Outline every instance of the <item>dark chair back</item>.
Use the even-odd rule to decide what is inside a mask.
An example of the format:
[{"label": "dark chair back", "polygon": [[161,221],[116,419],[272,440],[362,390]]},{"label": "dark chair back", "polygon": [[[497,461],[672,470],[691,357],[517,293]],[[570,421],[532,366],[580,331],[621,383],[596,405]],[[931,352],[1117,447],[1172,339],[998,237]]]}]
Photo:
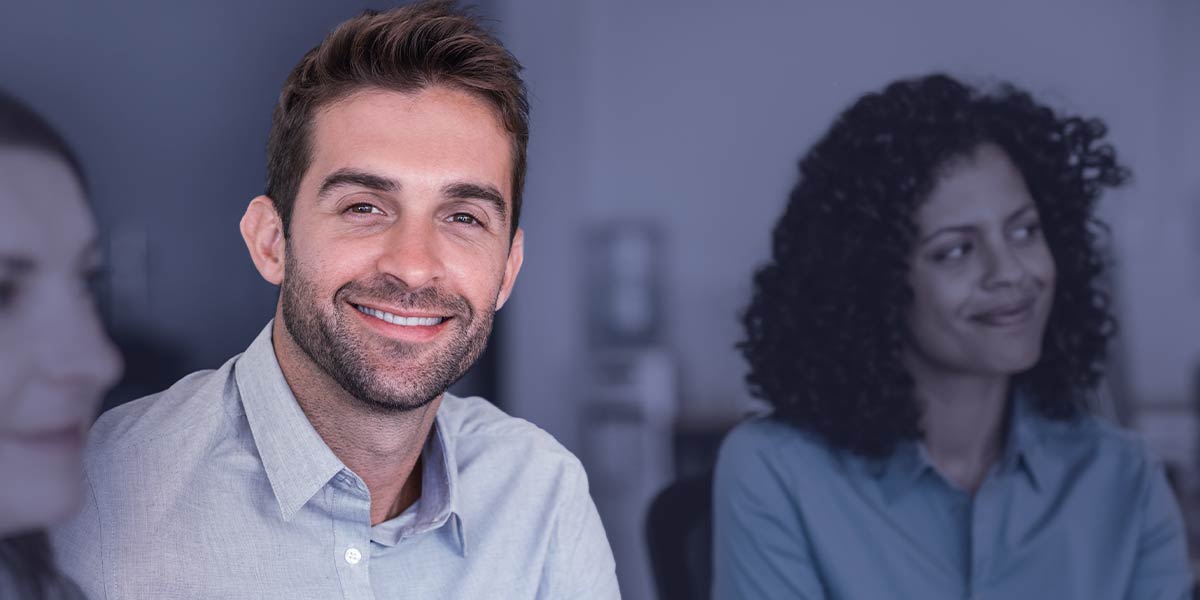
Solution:
[{"label": "dark chair back", "polygon": [[646,533],[651,563],[660,600],[706,600],[710,597],[711,579],[711,543],[712,473],[701,476],[675,481],[657,495],[651,504],[646,517]]}]

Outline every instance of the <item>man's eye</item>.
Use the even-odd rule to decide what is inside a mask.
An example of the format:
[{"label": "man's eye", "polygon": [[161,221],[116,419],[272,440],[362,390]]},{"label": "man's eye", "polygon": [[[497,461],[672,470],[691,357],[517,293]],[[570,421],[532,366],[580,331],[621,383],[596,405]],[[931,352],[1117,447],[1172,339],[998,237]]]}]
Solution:
[{"label": "man's eye", "polygon": [[481,225],[481,222],[472,215],[465,213],[455,213],[451,218],[453,222],[471,225]]},{"label": "man's eye", "polygon": [[363,203],[357,203],[348,207],[345,211],[357,214],[384,214],[381,210],[371,204]]}]

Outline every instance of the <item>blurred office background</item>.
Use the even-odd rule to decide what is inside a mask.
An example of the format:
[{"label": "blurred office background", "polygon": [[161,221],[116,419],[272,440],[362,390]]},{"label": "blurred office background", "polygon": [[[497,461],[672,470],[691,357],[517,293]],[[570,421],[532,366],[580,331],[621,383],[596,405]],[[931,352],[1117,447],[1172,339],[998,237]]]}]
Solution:
[{"label": "blurred office background", "polygon": [[[1136,180],[1104,201],[1101,215],[1113,225],[1114,290],[1121,327],[1103,409],[1110,417],[1140,431],[1172,466],[1188,515],[1195,515],[1200,469],[1197,416],[1200,357],[1200,3],[1195,0],[958,2],[719,2],[668,0],[482,0],[477,6],[525,66],[534,112],[525,218],[527,258],[513,300],[501,314],[490,354],[458,389],[480,394],[549,431],[584,460],[615,551],[626,599],[655,597],[645,540],[645,512],[656,492],[681,477],[704,474],[721,434],[755,405],[744,391],[737,315],[748,299],[750,274],[768,255],[769,235],[793,180],[796,160],[852,99],[895,78],[942,69],[977,84],[1009,79],[1064,110],[1102,117]],[[0,83],[50,116],[82,156],[110,257],[105,309],[128,356],[130,376],[110,401],[116,403],[164,387],[191,370],[216,367],[246,346],[272,314],[276,293],[253,270],[236,227],[247,201],[263,190],[265,141],[274,100],[289,69],[334,24],[366,8],[389,8],[393,3],[357,1],[83,2],[9,2],[0,5]]]}]

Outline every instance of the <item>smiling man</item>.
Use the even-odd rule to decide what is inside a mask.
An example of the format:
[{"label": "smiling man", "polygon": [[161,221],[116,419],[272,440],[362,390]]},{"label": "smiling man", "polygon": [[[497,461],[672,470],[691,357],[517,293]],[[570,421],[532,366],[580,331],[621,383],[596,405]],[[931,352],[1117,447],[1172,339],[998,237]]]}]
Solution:
[{"label": "smiling man", "polygon": [[240,227],[254,264],[265,279],[282,288],[275,318],[244,353],[215,371],[192,374],[164,392],[108,412],[94,427],[86,464],[90,492],[81,515],[54,535],[63,568],[94,598],[618,598],[613,559],[578,461],[543,431],[476,398],[457,398],[445,392],[482,353],[496,312],[509,298],[524,255],[519,223],[529,111],[517,61],[471,18],[442,3],[424,3],[381,14],[367,13],[339,26],[292,71],[278,100],[269,141],[267,194],[251,200]]}]

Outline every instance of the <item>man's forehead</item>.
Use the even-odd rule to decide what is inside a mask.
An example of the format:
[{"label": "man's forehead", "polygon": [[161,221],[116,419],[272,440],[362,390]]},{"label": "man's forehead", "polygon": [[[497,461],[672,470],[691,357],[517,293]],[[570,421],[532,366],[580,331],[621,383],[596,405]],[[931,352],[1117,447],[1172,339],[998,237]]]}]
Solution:
[{"label": "man's forehead", "polygon": [[382,136],[406,136],[415,137],[432,132],[463,137],[480,142],[504,140],[510,142],[512,137],[505,128],[497,110],[481,97],[449,87],[437,85],[407,92],[370,88],[353,92],[326,104],[314,113],[313,133],[315,141],[327,143],[345,140],[348,133]]},{"label": "man's forehead", "polygon": [[418,91],[406,92],[372,89],[356,92],[331,103],[315,113],[311,136],[311,162],[306,178],[317,186],[329,173],[348,168],[374,172],[399,179],[420,174],[465,178],[494,186],[511,202],[513,144],[496,111],[485,101],[471,94],[443,86],[431,86]]}]

